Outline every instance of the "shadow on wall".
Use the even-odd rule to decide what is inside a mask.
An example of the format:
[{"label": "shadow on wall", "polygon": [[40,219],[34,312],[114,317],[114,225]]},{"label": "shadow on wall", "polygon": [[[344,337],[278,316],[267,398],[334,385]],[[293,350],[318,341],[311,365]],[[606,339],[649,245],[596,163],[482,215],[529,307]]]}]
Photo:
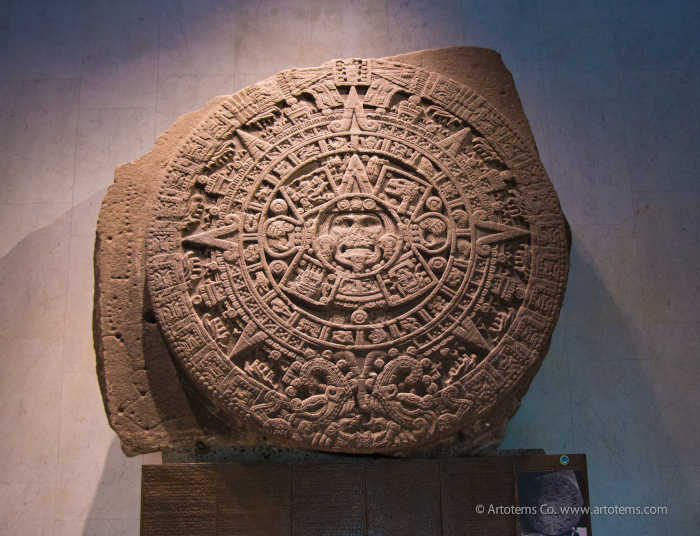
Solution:
[{"label": "shadow on wall", "polygon": [[[0,466],[5,482],[19,486],[36,478],[37,466],[43,471],[43,482],[63,474],[80,505],[90,504],[85,534],[134,534],[118,526],[134,527],[138,502],[138,460],[126,460],[106,423],[92,364],[83,346],[71,347],[73,334],[91,351],[90,322],[92,240],[71,241],[72,229],[93,230],[98,210],[84,203],[21,239],[0,261],[0,291],[6,306],[0,310],[0,333],[4,339],[0,362],[3,391],[2,426],[11,432],[0,443]],[[623,160],[640,161],[649,178],[642,186],[658,188],[657,177],[668,177],[670,188],[695,191],[696,178],[694,105],[699,41],[692,13],[656,2],[600,11],[592,2],[557,10],[542,2],[543,23],[535,28],[552,44],[542,68],[528,35],[533,25],[516,11],[499,13],[497,3],[485,3],[464,17],[469,41],[500,49],[518,80],[530,118],[568,117],[565,111],[576,108],[569,95],[605,101],[601,131],[623,125],[631,144],[612,145]],[[537,448],[588,453],[592,504],[669,504],[669,487],[675,497],[697,497],[697,485],[679,470],[663,472],[661,467],[681,466],[682,426],[672,431],[656,386],[664,372],[652,362],[666,340],[658,337],[649,353],[648,334],[637,332],[595,269],[600,253],[582,246],[574,231],[571,272],[565,304],[548,356],[508,430],[504,448]],[[0,31],[12,53],[0,70],[16,79],[79,78],[81,106],[149,106],[155,102],[157,68],[172,74],[168,82],[175,85],[176,75],[196,68],[242,70],[232,58],[233,42],[227,32],[234,28],[226,1],[215,17],[192,19],[178,7],[164,11],[160,3],[127,2],[116,11],[112,2],[12,2],[0,19]],[[274,51],[258,46],[274,30],[288,28],[289,20],[260,29],[256,22],[283,19],[272,10],[270,17],[257,16],[257,2],[234,37],[249,48],[240,58],[249,60],[240,79],[257,81],[258,58],[270,54],[284,67],[295,61],[305,34],[290,32],[288,40],[280,36]],[[668,530],[678,515],[697,519],[671,505],[671,518],[596,516],[593,521],[596,532],[646,534]],[[415,36],[426,35],[426,46],[437,46],[433,22],[422,34],[396,27],[408,41],[388,40],[380,55],[423,47]],[[588,113],[580,114],[581,138],[553,134],[549,150],[555,154],[557,136],[568,144],[571,138],[589,147],[596,134]],[[539,94],[535,81],[541,67],[554,88],[550,93],[566,96],[560,111]],[[335,43],[344,41],[334,34],[330,43],[308,45],[309,65],[333,57]],[[589,194],[598,184],[563,185],[575,211],[578,193]],[[378,47],[372,27],[357,42],[353,54]],[[223,37],[214,62],[206,39],[217,33]],[[100,477],[94,496],[76,490],[85,482],[94,483]],[[66,325],[66,303],[77,304],[73,323]],[[611,90],[610,73],[622,81],[621,97]],[[412,19],[412,7],[404,2],[396,12]],[[606,113],[619,107],[630,112],[621,116]],[[677,144],[679,126],[689,133]],[[600,16],[610,21],[599,28],[595,22]],[[40,508],[24,514],[33,521]],[[12,181],[29,180],[20,171]],[[161,45],[166,56],[157,67]],[[607,145],[614,136],[598,136]],[[429,5],[425,17],[438,7]],[[594,15],[582,18],[581,9]]]},{"label": "shadow on wall", "polygon": [[[672,438],[665,427],[654,387],[654,357],[644,345],[648,338],[631,326],[596,271],[593,262],[600,252],[583,249],[574,229],[570,274],[565,302],[549,353],[516,415],[509,425],[503,448],[545,448],[549,453],[578,452],[587,454],[591,506],[628,505],[669,505],[669,516],[600,515],[591,517],[595,533],[650,534],[673,523],[682,526],[688,516],[680,507],[674,509],[660,464],[658,445],[672,445]],[[683,474],[676,474],[672,485],[674,497],[690,497],[693,485]],[[663,466],[680,465],[679,455],[670,448],[663,451]]]},{"label": "shadow on wall", "polygon": [[[631,327],[593,266],[601,252],[585,250],[578,239],[575,227],[571,269],[565,303],[550,352],[508,430],[504,448],[544,448],[550,452],[585,452],[588,456],[592,505],[661,505],[669,503],[659,465],[679,465],[677,451],[654,448],[683,438],[669,438],[651,380],[648,351],[643,346],[644,336]],[[93,534],[100,523],[113,527],[138,522],[139,459],[126,459],[107,426],[92,361],[68,362],[72,371],[64,373],[62,395],[55,376],[48,375],[44,392],[39,393],[43,384],[35,383],[37,396],[8,393],[9,404],[22,404],[28,411],[26,419],[7,423],[9,429],[20,430],[3,448],[9,473],[10,465],[26,468],[31,462],[59,470],[65,480],[93,482],[100,475],[94,496],[81,499],[90,502],[85,534]],[[20,338],[39,326],[48,330],[47,336],[60,341],[63,324],[55,321],[63,315],[69,271],[76,280],[88,280],[88,286],[69,290],[85,310],[85,325],[71,324],[66,331],[84,332],[90,342],[90,325],[92,236],[75,243],[70,253],[66,241],[70,234],[70,222],[89,217],[90,200],[50,224],[26,236],[0,260],[0,290],[14,308],[3,312],[3,330]],[[594,516],[593,525],[598,532],[644,533],[685,516],[670,504],[669,518],[638,516]],[[22,354],[20,372],[11,371],[9,358],[2,361],[3,376],[14,378],[18,382],[43,382],[31,358],[46,359],[46,370],[59,370],[61,353],[49,348],[37,348],[36,356]],[[692,496],[692,483],[679,471],[672,482],[674,497]],[[31,441],[41,414],[48,419],[36,452],[23,450],[23,445]],[[60,428],[61,467],[54,468]]]},{"label": "shadow on wall", "polygon": [[[3,507],[3,519],[14,518],[17,530],[8,530],[13,534],[28,534],[35,525],[51,526],[60,533],[76,533],[70,530],[85,527],[85,534],[135,534],[132,530],[120,531],[119,526],[137,526],[140,459],[126,459],[116,438],[108,427],[97,383],[94,355],[91,348],[92,258],[95,216],[91,199],[60,215],[51,222],[24,236],[0,260],[0,290],[5,306],[0,309],[0,372],[3,403],[0,412],[0,424],[9,432],[0,443],[0,467],[7,492],[21,499],[11,508]],[[90,225],[73,234],[77,222],[90,220]],[[26,497],[28,488],[44,502],[37,504],[37,497]],[[4,528],[15,526],[2,522]]]},{"label": "shadow on wall", "polygon": [[[57,476],[59,487],[90,488],[100,474],[94,496],[70,499],[90,504],[85,534],[95,534],[96,523],[108,523],[112,526],[138,522],[139,459],[126,460],[115,437],[108,431],[91,356],[92,253],[93,240],[87,229],[93,229],[100,192],[49,224],[27,235],[0,259],[0,291],[9,306],[0,311],[0,332],[20,341],[32,339],[32,345],[4,349],[0,372],[12,388],[3,393],[4,405],[2,413],[4,428],[15,431],[0,445],[1,464],[7,483],[26,482],[37,467],[46,468],[45,477]],[[669,503],[672,498],[693,497],[694,485],[682,471],[666,471],[662,469],[682,465],[678,446],[684,443],[677,430],[670,434],[652,380],[659,381],[663,372],[654,367],[654,349],[645,348],[650,338],[630,324],[614,299],[618,289],[608,289],[594,266],[604,260],[601,251],[585,249],[576,233],[590,233],[606,226],[574,226],[570,276],[565,302],[548,356],[509,428],[503,448],[543,448],[550,452],[585,452],[588,456],[592,505],[670,505],[669,517],[627,516],[593,516],[596,531],[643,534],[670,524],[687,523],[693,514]],[[57,341],[70,341],[73,333],[89,343],[86,355],[77,359],[69,345],[65,355]],[[71,229],[77,227],[84,235],[72,236]],[[67,307],[72,323],[64,324]]]},{"label": "shadow on wall", "polygon": [[[652,443],[664,442],[666,433],[650,380],[649,361],[638,357],[645,354],[641,346],[643,338],[626,324],[622,314],[592,265],[592,253],[582,249],[575,237],[566,302],[549,355],[516,416],[509,427],[504,448],[544,448],[551,452],[585,452],[588,456],[591,505],[669,505]],[[132,489],[124,489],[114,475],[124,471],[124,458],[115,439],[111,445],[89,517],[98,518],[114,504],[115,493],[137,493],[136,482],[130,479]],[[670,516],[593,516],[593,529],[600,533],[646,534],[675,520],[680,523],[685,513],[675,511],[671,503]],[[675,496],[691,495],[690,482],[681,475],[673,483]],[[666,465],[674,465],[674,451],[664,452]]]},{"label": "shadow on wall", "polygon": [[105,457],[101,475],[93,497],[91,506],[84,524],[83,536],[125,536],[139,533],[140,509],[141,463],[138,458],[134,459],[126,459],[119,445],[116,436],[111,443]]}]

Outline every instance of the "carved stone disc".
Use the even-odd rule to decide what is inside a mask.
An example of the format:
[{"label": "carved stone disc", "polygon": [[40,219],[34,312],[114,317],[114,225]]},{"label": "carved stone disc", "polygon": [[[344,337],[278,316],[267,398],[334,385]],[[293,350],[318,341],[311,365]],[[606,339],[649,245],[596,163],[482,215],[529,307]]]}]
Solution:
[{"label": "carved stone disc", "polygon": [[219,414],[248,422],[281,443],[341,451],[388,452],[426,445],[462,430],[474,438],[488,428],[490,411],[513,412],[540,363],[559,312],[568,270],[568,239],[558,200],[534,151],[481,96],[445,77],[409,66],[378,60],[338,60],[317,68],[286,71],[230,97],[188,137],[165,171],[147,238],[148,283],[158,321],[176,359]]}]

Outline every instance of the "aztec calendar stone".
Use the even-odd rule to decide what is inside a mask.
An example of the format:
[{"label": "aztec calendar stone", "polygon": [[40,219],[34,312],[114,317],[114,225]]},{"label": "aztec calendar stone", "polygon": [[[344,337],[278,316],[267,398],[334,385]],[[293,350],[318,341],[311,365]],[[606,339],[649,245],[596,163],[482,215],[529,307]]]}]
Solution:
[{"label": "aztec calendar stone", "polygon": [[462,432],[474,438],[488,429],[493,412],[513,413],[545,354],[561,305],[568,269],[567,227],[555,193],[531,143],[524,141],[483,97],[441,75],[385,60],[347,59],[312,68],[285,71],[223,100],[217,109],[187,135],[163,171],[146,237],[147,282],[157,322],[179,367],[213,411],[224,420],[242,422],[280,443],[318,449],[359,452],[392,452],[429,444]]}]

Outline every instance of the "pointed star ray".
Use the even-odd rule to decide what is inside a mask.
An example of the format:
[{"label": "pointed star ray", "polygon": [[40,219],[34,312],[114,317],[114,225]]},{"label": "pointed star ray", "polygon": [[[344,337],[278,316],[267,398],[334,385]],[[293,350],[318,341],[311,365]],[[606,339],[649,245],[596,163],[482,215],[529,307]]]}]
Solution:
[{"label": "pointed star ray", "polygon": [[272,147],[271,145],[262,139],[239,129],[236,133],[242,143],[255,159],[257,160]]},{"label": "pointed star ray", "polygon": [[[235,248],[236,244],[233,238],[239,231],[238,223],[187,236],[182,239],[182,245],[206,246],[212,248],[226,250],[230,250]],[[232,237],[228,239],[222,237]]]},{"label": "pointed star ray", "polygon": [[[471,217],[472,231],[472,236],[476,238],[476,243],[477,251],[482,251],[488,244],[496,243],[519,238],[529,235],[528,230],[499,223],[484,220],[485,212],[481,210],[474,213]],[[482,232],[481,236],[475,231],[478,230]],[[486,230],[486,234],[482,233]]]},{"label": "pointed star ray", "polygon": [[483,337],[473,322],[469,317],[464,317],[461,322],[461,325],[454,327],[453,332],[457,337],[477,348],[487,351],[487,352],[491,350],[491,346]]},{"label": "pointed star ray", "polygon": [[341,185],[339,189],[339,194],[354,193],[360,192],[365,193],[372,193],[372,186],[368,178],[365,167],[360,158],[357,154],[353,154],[349,161],[347,168],[341,181]]},{"label": "pointed star ray", "polygon": [[350,131],[354,132],[365,131],[375,131],[379,128],[376,121],[369,120],[366,116],[364,110],[363,101],[358,94],[355,86],[352,86],[345,103],[342,118],[332,123],[329,128],[333,132]]},{"label": "pointed star ray", "polygon": [[248,350],[259,344],[269,336],[264,332],[259,330],[258,326],[253,322],[251,322],[246,325],[233,347],[229,355],[229,359],[233,360],[238,356]]},{"label": "pointed star ray", "polygon": [[438,143],[439,146],[443,148],[446,152],[452,156],[456,156],[465,144],[471,144],[472,135],[471,133],[471,129],[467,127],[445,138]]}]

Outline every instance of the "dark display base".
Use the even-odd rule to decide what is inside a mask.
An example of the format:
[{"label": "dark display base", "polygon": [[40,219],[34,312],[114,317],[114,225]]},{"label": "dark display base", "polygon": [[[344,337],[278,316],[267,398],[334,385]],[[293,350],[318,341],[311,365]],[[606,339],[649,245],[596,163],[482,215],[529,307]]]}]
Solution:
[{"label": "dark display base", "polygon": [[[563,456],[555,455],[529,455],[439,459],[402,460],[359,457],[340,461],[289,462],[177,463],[143,466],[142,482],[141,536],[256,535],[359,535],[521,535],[533,533],[531,526],[566,524],[557,513],[538,510],[534,515],[522,516],[515,510],[524,485],[541,474],[554,472],[567,489],[562,502],[571,505],[572,488],[587,506],[588,492],[585,454]],[[571,528],[576,528],[581,536],[591,534],[589,517],[585,515],[573,523],[565,534],[572,534]],[[543,501],[557,508],[556,495],[548,478]]]}]

